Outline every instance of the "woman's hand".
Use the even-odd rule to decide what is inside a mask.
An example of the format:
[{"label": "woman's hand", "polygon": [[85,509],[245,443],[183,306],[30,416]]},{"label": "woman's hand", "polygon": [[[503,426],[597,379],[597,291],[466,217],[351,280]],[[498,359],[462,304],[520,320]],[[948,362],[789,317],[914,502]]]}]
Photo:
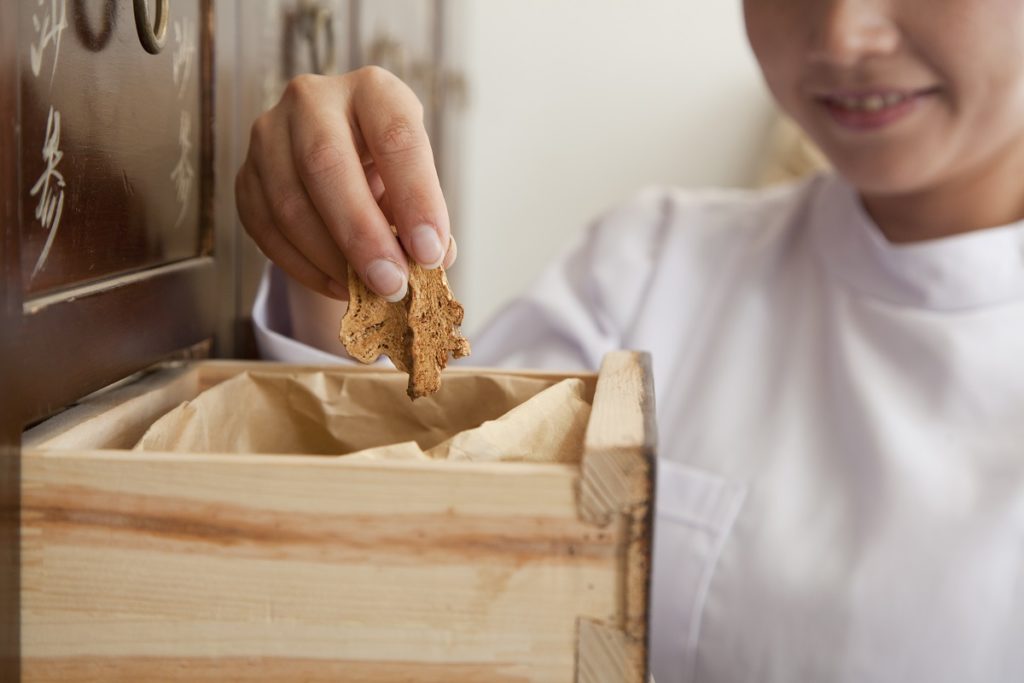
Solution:
[{"label": "woman's hand", "polygon": [[[367,67],[339,76],[302,75],[291,80],[278,104],[257,119],[252,127],[248,155],[236,178],[236,201],[242,223],[264,254],[304,286],[333,298],[347,299],[347,262],[370,288],[393,302],[405,296],[408,280],[407,254],[427,268],[450,264],[455,255],[448,215],[423,122],[423,108],[412,91],[394,75],[378,67]],[[397,240],[389,226],[397,227]]]}]

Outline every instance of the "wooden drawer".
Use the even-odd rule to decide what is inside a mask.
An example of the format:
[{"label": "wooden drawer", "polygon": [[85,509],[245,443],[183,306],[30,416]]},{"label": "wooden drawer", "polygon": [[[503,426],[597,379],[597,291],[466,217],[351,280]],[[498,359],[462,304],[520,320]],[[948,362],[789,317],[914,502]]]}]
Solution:
[{"label": "wooden drawer", "polygon": [[[129,385],[100,394],[27,433],[23,456],[23,663],[26,680],[242,680],[495,682],[500,681],[642,682],[646,674],[647,620],[654,443],[654,405],[648,361],[644,354],[610,353],[597,376],[580,374],[594,395],[580,464],[436,462],[351,462],[332,456],[144,453],[127,450],[155,418],[203,389],[250,368],[290,373],[295,366],[238,362],[203,362],[159,371]],[[364,368],[331,368],[328,373],[375,372]]]}]

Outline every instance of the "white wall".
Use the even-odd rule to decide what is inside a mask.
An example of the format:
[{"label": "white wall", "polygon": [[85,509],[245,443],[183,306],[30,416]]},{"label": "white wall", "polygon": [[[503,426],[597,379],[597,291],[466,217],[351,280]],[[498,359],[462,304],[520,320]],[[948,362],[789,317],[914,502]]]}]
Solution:
[{"label": "white wall", "polygon": [[740,0],[449,0],[449,47],[451,63],[468,77],[469,105],[451,120],[446,139],[446,185],[460,256],[451,278],[467,310],[466,329],[471,333],[508,299],[534,279],[544,265],[599,213],[649,184],[706,185],[745,185],[752,181],[773,112],[743,34]]}]

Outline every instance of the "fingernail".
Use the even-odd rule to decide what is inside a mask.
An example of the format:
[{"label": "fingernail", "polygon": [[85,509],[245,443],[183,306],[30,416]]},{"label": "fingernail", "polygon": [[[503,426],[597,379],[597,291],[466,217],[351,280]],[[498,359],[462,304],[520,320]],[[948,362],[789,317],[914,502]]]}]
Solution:
[{"label": "fingernail", "polygon": [[367,280],[372,289],[389,302],[401,301],[407,293],[407,281],[403,272],[394,262],[384,259],[377,259],[370,264],[366,271]]},{"label": "fingernail", "polygon": [[332,280],[328,280],[327,287],[328,291],[337,298],[342,300],[347,299],[347,287],[343,286],[336,281]]},{"label": "fingernail", "polygon": [[422,225],[413,229],[411,233],[411,243],[414,257],[421,266],[427,269],[432,269],[440,266],[445,256],[445,252],[434,228],[428,225]]},{"label": "fingernail", "polygon": [[452,266],[457,258],[458,252],[457,244],[455,240],[454,236],[450,236],[450,241],[448,251],[445,257],[444,264],[444,268],[447,269]]}]

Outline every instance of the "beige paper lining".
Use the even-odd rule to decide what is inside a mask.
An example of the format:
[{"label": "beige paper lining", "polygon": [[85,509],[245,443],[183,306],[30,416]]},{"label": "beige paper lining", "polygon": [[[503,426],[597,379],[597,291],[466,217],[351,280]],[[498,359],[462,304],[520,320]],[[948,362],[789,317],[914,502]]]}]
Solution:
[{"label": "beige paper lining", "polygon": [[577,378],[560,381],[507,375],[453,375],[446,377],[442,392],[410,403],[405,393],[406,375],[393,372],[347,374],[324,372],[275,373],[254,371],[240,374],[205,391],[157,420],[135,446],[135,450],[210,453],[277,453],[329,455],[365,460],[397,460],[443,458],[456,460],[578,462],[591,406],[584,399],[583,382]]}]

